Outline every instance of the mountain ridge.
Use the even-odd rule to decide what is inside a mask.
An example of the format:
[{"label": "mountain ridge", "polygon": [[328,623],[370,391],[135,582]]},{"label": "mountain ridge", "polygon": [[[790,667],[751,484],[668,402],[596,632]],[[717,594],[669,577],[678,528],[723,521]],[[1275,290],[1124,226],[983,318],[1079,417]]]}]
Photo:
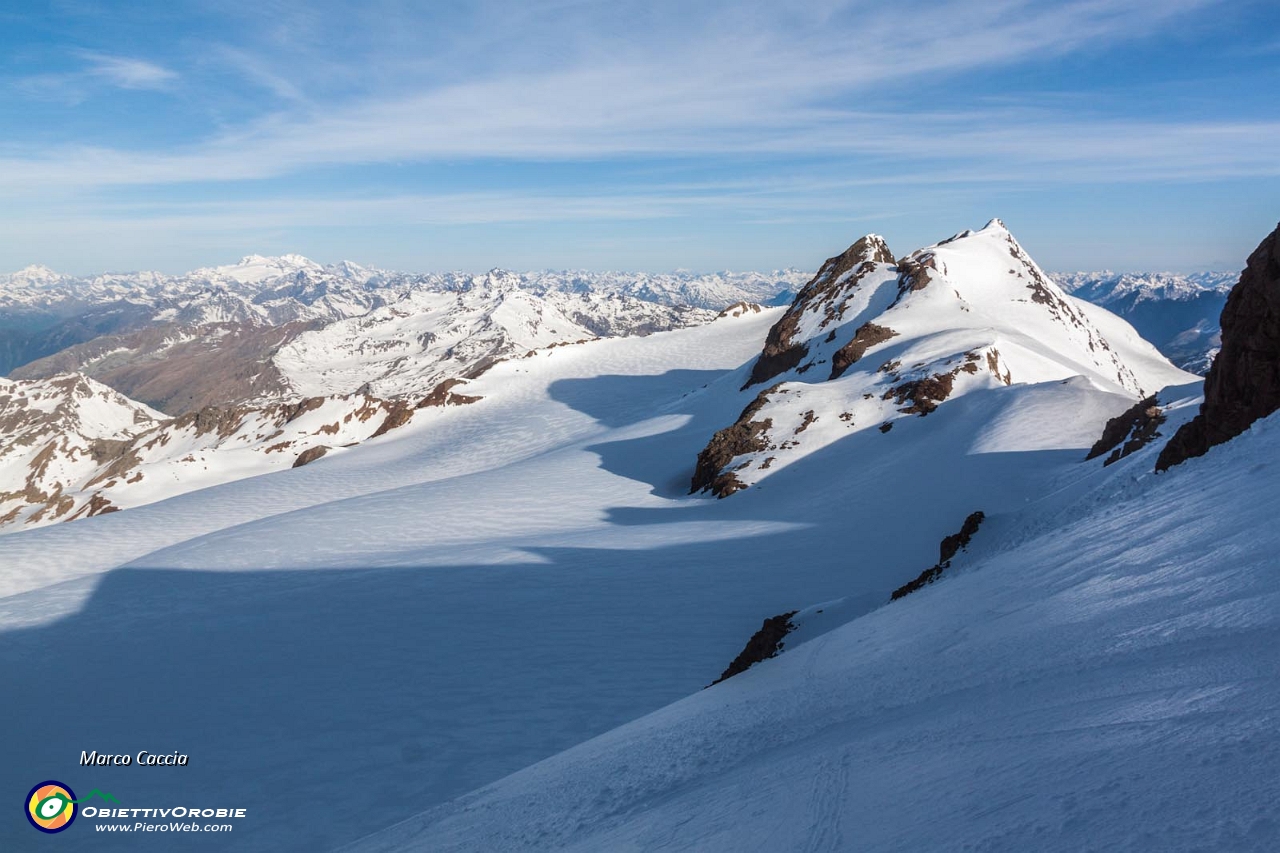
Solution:
[{"label": "mountain ridge", "polygon": [[724,497],[761,482],[796,458],[852,434],[873,428],[887,435],[903,417],[924,417],[946,408],[947,401],[972,393],[990,394],[1017,385],[1080,381],[1096,391],[1139,399],[1167,385],[1186,383],[1194,378],[1173,367],[1120,318],[1067,296],[1040,269],[998,219],[981,229],[965,231],[895,260],[881,238],[870,234],[824,264],[772,329],[743,389],[755,394],[735,423],[718,432],[700,455],[691,488]]}]

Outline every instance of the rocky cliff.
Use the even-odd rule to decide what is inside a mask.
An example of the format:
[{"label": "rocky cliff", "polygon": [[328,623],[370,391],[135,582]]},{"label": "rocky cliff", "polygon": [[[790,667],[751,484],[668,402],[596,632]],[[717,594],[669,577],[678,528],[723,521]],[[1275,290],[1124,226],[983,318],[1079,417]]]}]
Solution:
[{"label": "rocky cliff", "polygon": [[1164,470],[1187,459],[1203,455],[1209,448],[1227,441],[1245,431],[1256,420],[1280,409],[1280,225],[1249,256],[1246,268],[1228,298],[1221,317],[1222,348],[1212,364],[1205,383],[1205,400],[1197,417],[1180,428],[1158,457],[1157,470]]}]

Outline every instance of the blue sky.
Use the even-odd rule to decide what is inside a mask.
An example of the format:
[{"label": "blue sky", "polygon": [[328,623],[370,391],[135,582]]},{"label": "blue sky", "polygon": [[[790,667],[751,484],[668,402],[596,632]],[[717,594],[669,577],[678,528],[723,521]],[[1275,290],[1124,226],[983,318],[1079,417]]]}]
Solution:
[{"label": "blue sky", "polygon": [[1280,217],[1280,5],[1273,0],[988,0],[984,2],[701,2],[560,0],[401,2],[117,2],[24,0],[0,5],[0,270],[38,262],[70,273],[148,268],[174,272],[258,253],[298,252],[327,263],[341,259],[400,269],[689,269],[812,268],[868,231],[884,234],[899,254],[1000,215],[1043,266],[1055,269],[1235,269]]}]

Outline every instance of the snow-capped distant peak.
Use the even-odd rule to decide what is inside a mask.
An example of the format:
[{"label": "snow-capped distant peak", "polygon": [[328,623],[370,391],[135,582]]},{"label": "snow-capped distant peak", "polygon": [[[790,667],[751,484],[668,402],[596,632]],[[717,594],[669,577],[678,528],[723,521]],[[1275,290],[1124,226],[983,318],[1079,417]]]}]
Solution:
[{"label": "snow-capped distant peak", "polygon": [[44,265],[34,264],[4,276],[0,276],[0,280],[7,280],[10,284],[31,287],[38,287],[56,284],[62,281],[65,277]]},{"label": "snow-capped distant peak", "polygon": [[310,267],[320,265],[303,255],[292,253],[276,256],[265,256],[257,254],[245,255],[235,266],[258,266],[262,265]]},{"label": "snow-capped distant peak", "polygon": [[204,276],[213,279],[222,279],[235,281],[244,284],[256,284],[269,279],[291,274],[304,270],[313,271],[321,271],[323,266],[299,254],[287,254],[279,256],[266,256],[255,254],[243,256],[236,264],[220,266],[196,271],[192,275]]},{"label": "snow-capped distant peak", "polygon": [[367,279],[378,270],[347,260],[343,260],[333,264],[326,266],[325,270],[346,278],[362,280]]},{"label": "snow-capped distant peak", "polygon": [[26,266],[15,274],[33,278],[57,278],[61,276],[47,266],[36,264]]}]

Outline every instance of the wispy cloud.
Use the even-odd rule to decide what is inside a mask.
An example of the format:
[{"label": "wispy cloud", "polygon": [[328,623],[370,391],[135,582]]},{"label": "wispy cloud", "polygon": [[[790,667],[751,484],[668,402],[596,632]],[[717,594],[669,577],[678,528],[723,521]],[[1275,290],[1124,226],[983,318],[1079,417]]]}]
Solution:
[{"label": "wispy cloud", "polygon": [[169,88],[179,79],[179,75],[175,72],[152,62],[136,58],[99,53],[91,51],[81,51],[80,55],[88,64],[85,74],[114,86],[125,89],[148,90],[161,90]]},{"label": "wispy cloud", "polygon": [[209,54],[215,60],[255,86],[268,91],[280,98],[290,101],[300,102],[306,100],[302,87],[291,80],[282,73],[274,70],[271,63],[248,51],[224,43],[210,46]]},{"label": "wispy cloud", "polygon": [[[482,158],[542,160],[640,155],[770,157],[819,154],[840,158],[844,169],[865,168],[860,180],[870,183],[917,182],[921,172],[938,181],[1030,181],[1039,182],[1190,180],[1280,174],[1280,121],[1224,122],[1144,121],[1060,117],[1014,110],[943,113],[884,113],[792,112],[749,134],[739,127],[698,125],[658,134],[647,120],[603,123],[572,115],[560,123],[544,119],[537,111],[505,116],[478,115],[462,102],[385,106],[377,111],[262,126],[180,154],[147,155],[88,147],[65,148],[40,157],[0,156],[0,189],[13,193],[59,186],[96,187],[269,179],[320,166]],[[872,158],[876,166],[858,167],[859,158]]]},{"label": "wispy cloud", "polygon": [[64,102],[70,105],[79,105],[98,93],[112,89],[161,91],[170,89],[181,79],[178,73],[152,62],[140,59],[77,49],[73,54],[82,66],[75,71],[34,74],[24,76],[12,81],[14,91],[39,99]]},{"label": "wispy cloud", "polygon": [[[1195,169],[1209,159],[1231,173],[1265,164],[1258,135],[1273,131],[1273,124],[1140,124],[1052,115],[917,109],[889,112],[865,106],[885,99],[875,90],[911,79],[952,75],[1133,37],[1217,0],[1137,0],[1122,4],[1087,0],[1051,5],[1031,0],[992,0],[982,4],[948,0],[897,4],[821,3],[787,9],[772,3],[713,4],[678,33],[663,26],[643,37],[602,27],[596,19],[605,7],[594,3],[535,3],[534,12],[565,26],[564,51],[537,68],[475,69],[458,78],[417,82],[414,63],[373,69],[367,92],[326,102],[304,101],[300,87],[260,55],[234,48],[217,49],[239,72],[294,105],[159,156],[76,145],[35,153],[9,148],[6,175],[23,175],[28,182],[75,182],[81,186],[270,178],[316,166],[486,158],[538,160],[654,155],[843,153],[926,157],[1006,155],[1041,162],[1095,163],[1104,170],[1127,169],[1138,161],[1123,145],[1145,136],[1157,151],[1148,175]],[[88,53],[92,75],[127,88],[164,88],[176,82],[176,73],[147,61]],[[516,18],[489,35],[516,53],[524,52]],[[1211,144],[1224,146],[1224,158],[1205,158]],[[948,21],[946,28],[916,26],[923,19]]]}]

